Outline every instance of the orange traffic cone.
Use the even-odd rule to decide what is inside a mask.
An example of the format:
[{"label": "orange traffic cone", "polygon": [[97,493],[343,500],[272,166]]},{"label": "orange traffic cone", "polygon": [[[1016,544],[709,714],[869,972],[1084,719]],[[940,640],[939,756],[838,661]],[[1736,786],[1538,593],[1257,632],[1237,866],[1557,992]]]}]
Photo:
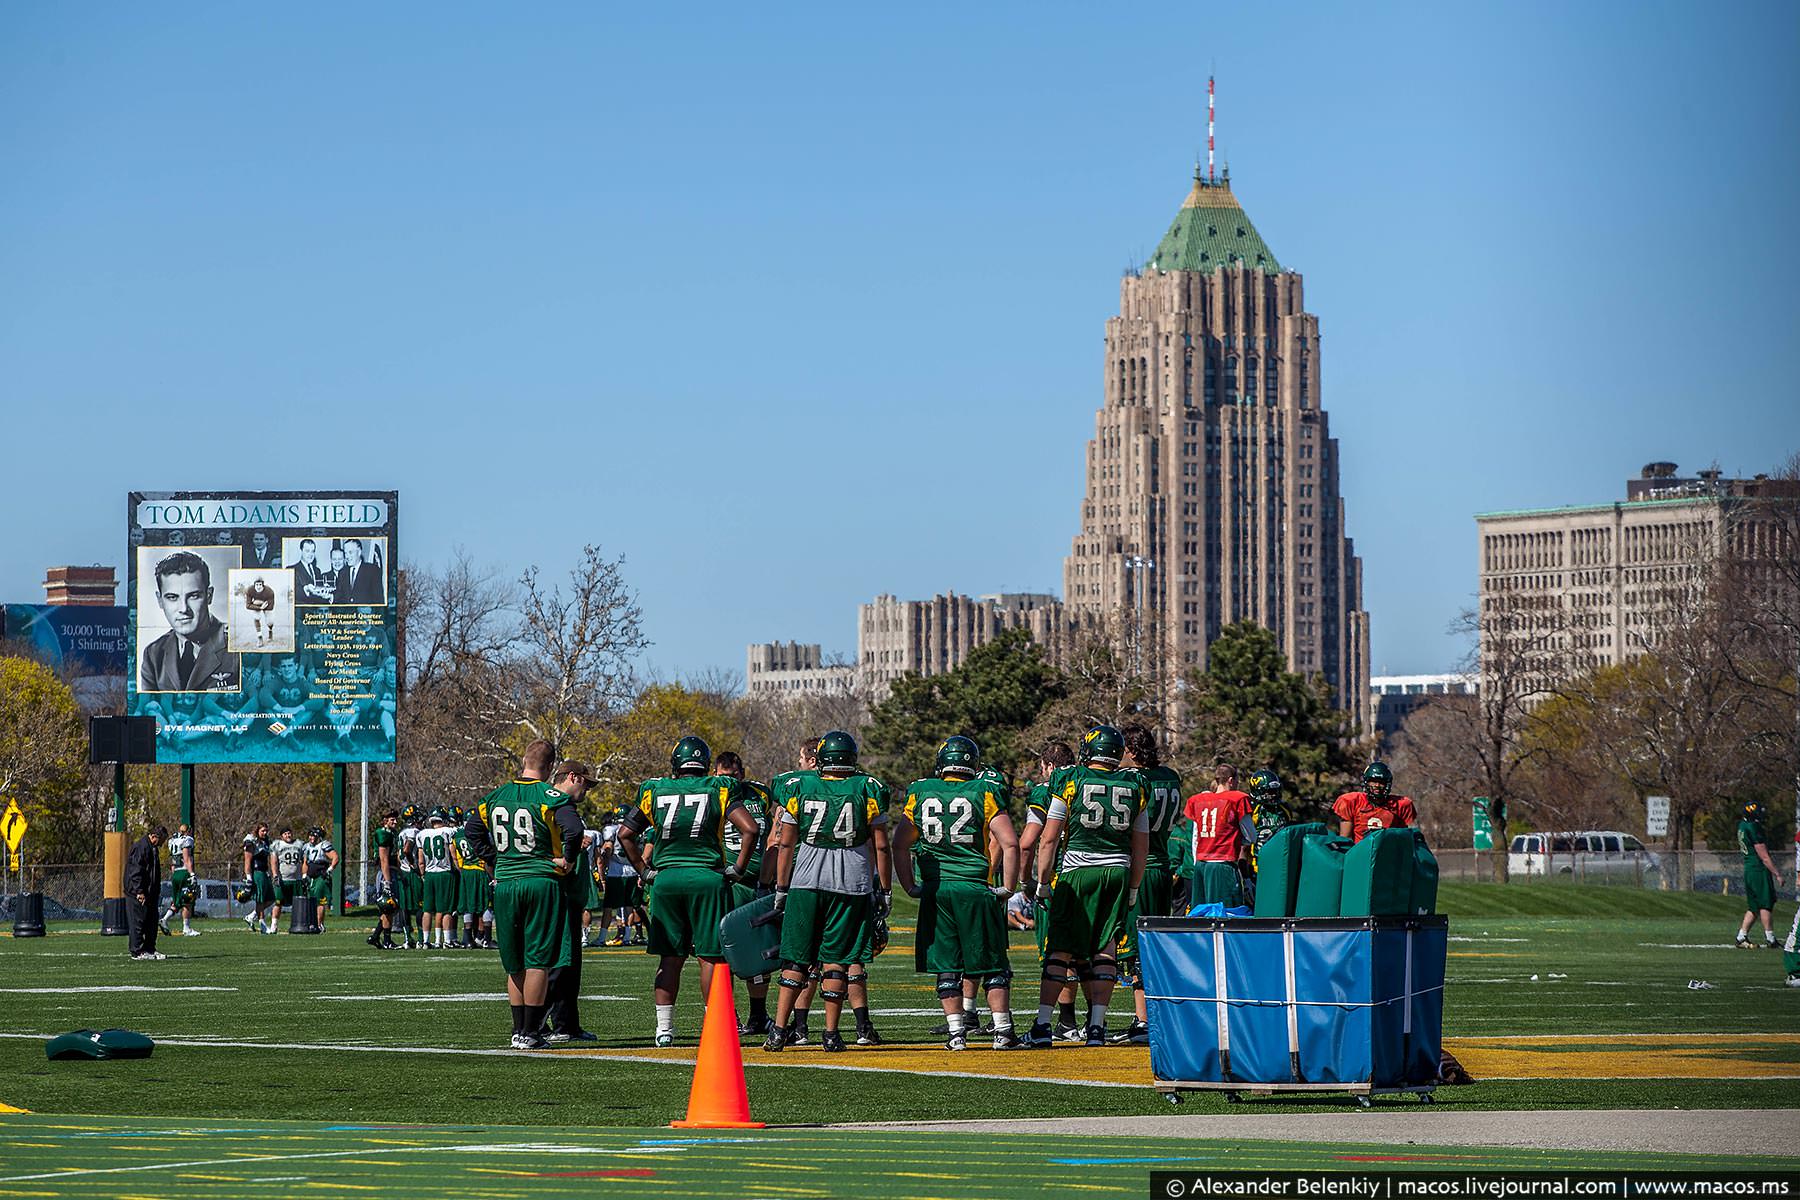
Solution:
[{"label": "orange traffic cone", "polygon": [[671,1128],[764,1128],[765,1124],[750,1119],[742,1055],[738,1039],[732,971],[722,962],[714,966],[686,1119],[671,1122]]}]

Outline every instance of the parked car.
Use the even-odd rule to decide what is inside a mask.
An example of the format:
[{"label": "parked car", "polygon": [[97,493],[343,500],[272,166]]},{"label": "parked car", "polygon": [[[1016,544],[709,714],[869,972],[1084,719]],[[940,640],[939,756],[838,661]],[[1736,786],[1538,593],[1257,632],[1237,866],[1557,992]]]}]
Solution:
[{"label": "parked car", "polygon": [[1659,857],[1633,835],[1616,830],[1521,834],[1514,837],[1509,848],[1508,873],[1515,876],[1558,876],[1607,880],[1634,879],[1653,884],[1660,878],[1661,864]]},{"label": "parked car", "polygon": [[[49,897],[45,897],[43,902],[44,918],[49,921],[68,920],[98,920],[100,915],[97,911],[79,908],[70,908]],[[15,917],[17,900],[15,895],[0,896],[0,921],[11,922]]]},{"label": "parked car", "polygon": [[[201,894],[193,912],[196,917],[227,918],[239,915],[235,910],[232,894],[235,884],[227,881],[202,878],[196,880]],[[171,883],[164,879],[160,891],[158,915],[167,910],[171,897]],[[246,905],[243,911],[250,911]]]}]

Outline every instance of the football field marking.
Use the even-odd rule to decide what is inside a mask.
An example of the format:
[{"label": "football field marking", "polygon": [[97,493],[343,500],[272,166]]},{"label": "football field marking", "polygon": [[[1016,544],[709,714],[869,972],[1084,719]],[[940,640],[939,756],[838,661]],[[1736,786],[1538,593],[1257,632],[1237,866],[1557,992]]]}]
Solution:
[{"label": "football field marking", "polygon": [[222,986],[175,985],[166,986],[147,985],[98,985],[92,986],[39,987],[23,988],[0,988],[0,994],[49,994],[53,995],[72,994],[172,992],[237,992],[239,988]]}]

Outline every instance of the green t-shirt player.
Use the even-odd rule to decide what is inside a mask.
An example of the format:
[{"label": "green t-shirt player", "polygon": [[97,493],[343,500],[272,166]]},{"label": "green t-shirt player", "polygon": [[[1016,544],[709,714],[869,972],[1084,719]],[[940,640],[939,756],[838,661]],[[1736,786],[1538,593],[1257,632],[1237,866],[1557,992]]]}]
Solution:
[{"label": "green t-shirt player", "polygon": [[1742,817],[1736,829],[1737,842],[1744,859],[1744,887],[1746,910],[1735,941],[1738,948],[1750,948],[1748,934],[1754,921],[1760,919],[1764,934],[1764,948],[1775,949],[1777,944],[1773,931],[1773,918],[1779,874],[1769,855],[1764,828],[1765,810],[1761,802],[1751,801],[1742,806]]}]

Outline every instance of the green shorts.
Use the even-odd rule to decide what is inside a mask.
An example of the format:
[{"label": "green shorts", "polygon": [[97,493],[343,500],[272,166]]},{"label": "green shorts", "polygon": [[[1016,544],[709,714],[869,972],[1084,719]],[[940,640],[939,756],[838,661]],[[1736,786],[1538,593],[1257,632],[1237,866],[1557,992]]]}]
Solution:
[{"label": "green shorts", "polygon": [[402,872],[400,876],[404,893],[403,904],[404,909],[411,913],[423,912],[424,883],[417,871]]},{"label": "green shorts", "polygon": [[285,906],[291,906],[296,897],[304,894],[304,884],[302,880],[294,880],[276,879],[275,884],[275,891],[276,903]]},{"label": "green shorts", "polygon": [[434,914],[445,914],[454,912],[457,895],[457,872],[450,870],[425,872],[422,883],[422,910]]},{"label": "green shorts", "polygon": [[1047,958],[1046,941],[1048,934],[1050,907],[1047,900],[1039,899],[1034,904],[1034,937],[1041,966]]},{"label": "green shorts", "polygon": [[457,906],[455,912],[467,914],[480,914],[487,908],[489,893],[487,872],[480,870],[462,869],[457,871]]},{"label": "green shorts", "polygon": [[869,961],[871,957],[872,902],[870,896],[797,889],[789,892],[784,912],[780,957],[787,963],[807,965],[818,963],[848,964]]},{"label": "green shorts", "polygon": [[940,882],[921,896],[916,942],[924,947],[920,969],[927,973],[996,974],[1008,968],[1007,929],[1004,902],[984,885],[968,882]]},{"label": "green shorts", "polygon": [[326,905],[330,902],[332,889],[330,874],[308,878],[306,886],[306,894],[321,905]]},{"label": "green shorts", "polygon": [[257,871],[252,873],[251,884],[251,903],[259,907],[265,906],[275,902],[275,891],[271,878],[266,872]]},{"label": "green shorts", "polygon": [[1230,907],[1244,904],[1243,879],[1235,864],[1227,862],[1196,862],[1190,889],[1190,907],[1197,907],[1202,904],[1217,903]]},{"label": "green shorts", "polygon": [[1060,872],[1051,894],[1049,928],[1046,943],[1049,953],[1063,953],[1078,961],[1086,961],[1103,954],[1113,954],[1128,925],[1129,869],[1124,867],[1078,867]]},{"label": "green shorts", "polygon": [[591,873],[587,873],[583,908],[587,911],[600,911],[602,907],[600,890]]},{"label": "green shorts", "polygon": [[687,867],[670,867],[656,874],[654,896],[650,905],[646,948],[648,953],[659,956],[718,958],[722,955],[718,927],[730,907],[728,884],[719,872],[707,868]]},{"label": "green shorts", "polygon": [[508,975],[516,975],[526,970],[565,967],[571,962],[572,948],[568,921],[564,918],[561,886],[555,878],[546,875],[497,880],[494,895],[494,934],[503,968]]},{"label": "green shorts", "polygon": [[1143,875],[1139,890],[1137,907],[1128,914],[1125,932],[1120,940],[1120,959],[1134,959],[1137,951],[1136,922],[1138,917],[1169,916],[1172,906],[1175,877],[1156,866],[1149,866]]},{"label": "green shorts", "polygon": [[602,898],[603,906],[608,909],[618,909],[638,907],[643,903],[639,877],[633,876],[607,876]]},{"label": "green shorts", "polygon": [[1776,892],[1773,878],[1769,871],[1759,864],[1755,869],[1746,868],[1744,880],[1746,912],[1755,912],[1759,910],[1774,911],[1776,904]]}]

